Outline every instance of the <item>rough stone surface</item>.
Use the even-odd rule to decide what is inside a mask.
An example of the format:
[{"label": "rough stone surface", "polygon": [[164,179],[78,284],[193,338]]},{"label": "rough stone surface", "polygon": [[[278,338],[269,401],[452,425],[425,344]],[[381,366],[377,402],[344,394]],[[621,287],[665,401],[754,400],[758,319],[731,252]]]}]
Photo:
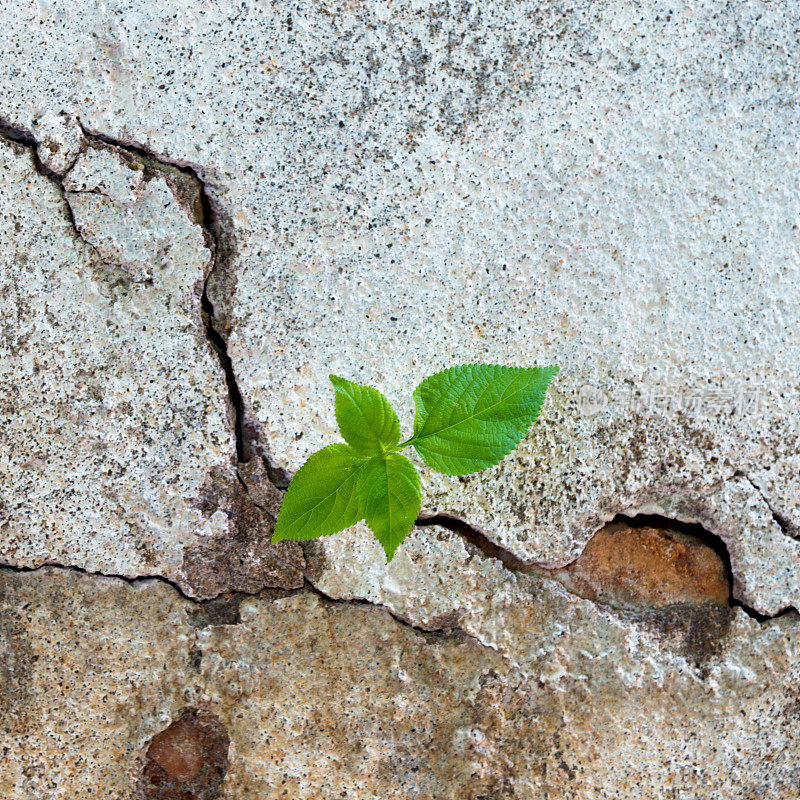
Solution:
[{"label": "rough stone surface", "polygon": [[83,133],[78,121],[74,116],[63,112],[56,113],[48,111],[32,121],[32,132],[38,145],[37,150],[38,158],[45,168],[60,176],[62,176],[73,167],[85,144]]},{"label": "rough stone surface", "polygon": [[[58,184],[36,172],[30,150],[0,141],[0,344],[3,366],[0,393],[4,421],[0,431],[0,525],[3,562],[21,566],[37,566],[45,562],[73,564],[89,570],[128,575],[159,574],[179,579],[184,550],[207,538],[224,533],[228,521],[205,518],[198,497],[212,468],[236,482],[233,472],[234,445],[227,409],[228,398],[218,361],[207,341],[200,316],[199,295],[211,259],[201,228],[191,220],[162,181],[158,185],[164,202],[158,216],[160,230],[172,232],[167,257],[152,263],[152,280],[138,283],[103,264],[75,232]],[[147,225],[154,209],[135,205]]]},{"label": "rough stone surface", "polygon": [[731,590],[723,560],[714,550],[688,535],[649,527],[631,527],[625,523],[615,523],[598,531],[575,562],[554,574],[567,589],[578,595],[601,603],[624,608],[660,607],[681,603],[713,603],[724,606],[728,604]]},{"label": "rough stone surface", "polygon": [[528,676],[519,672],[499,653],[462,634],[424,634],[399,623],[378,607],[325,602],[309,593],[279,599],[249,598],[242,605],[241,622],[196,629],[187,620],[194,606],[166,586],[146,580],[135,585],[48,568],[32,574],[1,573],[2,687],[3,696],[0,789],[8,798],[131,798],[144,777],[162,777],[160,798],[217,797],[222,800],[347,797],[371,800],[549,798],[649,800],[675,788],[674,796],[794,798],[798,779],[798,617],[792,614],[762,625],[734,610],[714,649],[698,660],[676,651],[668,637],[648,621],[607,611],[563,593],[539,599],[540,626],[524,615],[507,619],[506,635],[538,640],[540,654],[530,660]]},{"label": "rough stone surface", "polygon": [[[417,379],[454,362],[475,359],[512,363],[557,362],[563,368],[542,421],[511,460],[465,482],[425,473],[426,511],[460,515],[523,557],[559,567],[577,556],[594,531],[622,510],[645,505],[662,508],[676,492],[686,498],[691,517],[741,471],[757,483],[728,537],[743,599],[763,612],[797,601],[797,594],[759,585],[737,553],[754,549],[775,508],[797,529],[800,513],[796,371],[800,309],[796,247],[797,187],[796,38],[800,17],[796,4],[701,2],[685,13],[650,2],[634,11],[615,1],[510,9],[502,2],[473,6],[427,3],[391,9],[379,3],[297,9],[260,3],[187,7],[175,0],[157,6],[118,0],[99,14],[82,2],[15,8],[8,16],[10,46],[0,74],[0,103],[7,120],[28,130],[46,112],[76,115],[85,127],[198,167],[225,222],[227,263],[215,278],[214,297],[230,327],[229,347],[242,391],[263,434],[261,446],[279,466],[293,472],[310,452],[335,435],[328,372],[380,385],[411,424],[410,389]],[[771,569],[798,562],[800,544],[781,542]]]},{"label": "rough stone surface", "polygon": [[[0,795],[13,799],[140,795],[165,731],[182,732],[189,764],[192,751],[185,714],[213,715],[230,738],[228,774],[187,789],[181,770],[163,790],[232,798],[664,798],[797,800],[800,729],[796,608],[800,607],[800,348],[799,3],[702,1],[684,6],[604,0],[559,4],[485,2],[333,3],[42,0],[0,2],[0,562],[24,569],[52,562],[109,574],[162,577],[202,603],[191,604],[161,582],[122,583],[64,572],[5,573],[0,713]],[[460,480],[423,470],[424,516],[450,515],[473,525],[470,537],[435,525],[416,528],[389,566],[363,525],[305,546],[269,544],[282,487],[310,453],[336,437],[329,372],[381,387],[411,429],[413,384],[436,369],[471,360],[561,366],[542,416],[518,451],[493,470]],[[646,514],[703,527],[703,544],[659,532],[614,533],[604,526],[618,515]]]},{"label": "rough stone surface", "polygon": [[[36,7],[14,10],[0,97],[5,118],[27,130],[46,111],[76,115],[86,128],[198,167],[225,222],[226,267],[217,271],[212,292],[230,328],[229,345],[240,386],[262,433],[261,449],[289,472],[334,432],[329,371],[380,385],[411,424],[410,389],[416,379],[455,361],[558,362],[563,368],[544,417],[515,456],[489,472],[462,482],[425,473],[426,511],[460,515],[523,557],[559,567],[576,557],[595,530],[619,512],[644,505],[661,509],[679,492],[693,517],[741,471],[751,478],[747,506],[728,535],[741,598],[764,613],[797,601],[797,592],[764,586],[738,554],[754,550],[774,508],[797,530],[800,498],[795,370],[800,299],[784,288],[796,284],[797,130],[794,39],[800,12],[756,2],[720,7],[710,0],[680,14],[651,3],[635,14],[616,2],[509,11],[501,2],[475,7],[430,4],[389,10],[380,5],[292,10],[252,2],[239,9],[164,3],[156,9],[121,0],[102,14],[82,13],[82,4],[59,5],[56,27],[40,28]],[[798,563],[800,544],[787,539],[767,570]]]},{"label": "rough stone surface", "polygon": [[[287,541],[274,544],[271,541],[279,506],[275,501],[269,506],[257,505],[260,495],[251,495],[240,482],[229,480],[227,468],[214,468],[200,491],[199,507],[204,515],[218,532],[210,536],[199,536],[196,543],[186,547],[183,554],[182,575],[193,597],[202,598],[213,598],[225,592],[238,591],[252,594],[269,587],[288,589],[298,588],[303,585],[304,558],[299,543]],[[253,468],[245,468],[245,474],[253,475]]]},{"label": "rough stone surface", "polygon": [[181,716],[153,738],[147,748],[143,770],[138,789],[144,800],[213,800],[219,796],[220,787],[228,768],[229,737],[216,716],[195,708],[183,709]]},{"label": "rough stone surface", "polygon": [[119,149],[90,147],[80,155],[63,182],[67,198],[78,233],[90,244],[113,275],[127,282],[153,283],[155,271],[162,271],[173,263],[191,262],[204,241],[203,229],[188,215],[199,202],[192,202],[190,209],[181,208],[179,200],[162,175],[151,175],[149,180],[144,179],[145,166],[137,159],[126,159]]}]

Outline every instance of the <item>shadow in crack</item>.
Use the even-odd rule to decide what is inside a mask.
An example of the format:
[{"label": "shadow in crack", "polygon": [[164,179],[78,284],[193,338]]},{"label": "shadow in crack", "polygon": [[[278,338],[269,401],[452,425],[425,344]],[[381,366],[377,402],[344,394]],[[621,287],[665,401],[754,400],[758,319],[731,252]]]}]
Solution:
[{"label": "shadow in crack", "polygon": [[[417,519],[418,527],[440,526],[457,533],[475,550],[488,558],[498,559],[510,572],[537,575],[557,580],[572,593],[602,605],[631,613],[647,613],[655,609],[682,606],[740,608],[749,616],[761,622],[774,618],[762,614],[734,597],[730,554],[724,541],[701,525],[681,522],[661,515],[647,514],[626,515],[622,513],[597,531],[574,561],[561,568],[551,569],[523,560],[462,520],[446,515],[439,515]],[[791,612],[789,608],[774,616]]]}]

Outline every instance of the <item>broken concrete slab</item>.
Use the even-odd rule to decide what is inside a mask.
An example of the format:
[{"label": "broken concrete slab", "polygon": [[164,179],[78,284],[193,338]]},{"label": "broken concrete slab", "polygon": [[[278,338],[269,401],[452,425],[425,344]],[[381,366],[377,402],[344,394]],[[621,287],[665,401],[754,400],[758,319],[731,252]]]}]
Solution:
[{"label": "broken concrete slab", "polygon": [[3,181],[0,187],[0,309],[4,371],[2,378],[3,409],[0,514],[2,561],[18,566],[37,566],[46,562],[74,563],[87,570],[130,575],[159,574],[180,580],[184,549],[195,544],[200,536],[225,535],[227,522],[206,520],[200,508],[199,493],[211,469],[222,470],[234,484],[235,450],[224,379],[201,320],[200,295],[211,257],[202,232],[161,181],[160,228],[172,237],[168,255],[153,271],[150,282],[131,282],[109,271],[75,231],[58,183],[36,172],[30,150],[0,141]]},{"label": "broken concrete slab", "polygon": [[[0,11],[9,56],[0,60],[0,129],[16,131],[28,150],[2,145],[0,260],[6,258],[0,320],[6,345],[0,484],[2,559],[21,566],[55,561],[130,575],[165,574],[187,593],[222,596],[186,629],[173,617],[165,628],[150,606],[99,601],[89,589],[70,605],[66,591],[18,593],[9,620],[25,605],[63,610],[8,648],[10,692],[40,686],[26,711],[38,749],[15,739],[2,793],[25,798],[79,787],[126,798],[139,777],[148,744],[190,708],[214,714],[231,734],[231,767],[219,791],[230,798],[287,791],[300,799],[334,791],[361,796],[647,798],[689,786],[693,796],[793,797],[797,781],[796,617],[790,611],[761,626],[756,619],[800,604],[797,292],[797,9],[759,2],[674,9],[582,0],[567,7],[426,4],[387,9],[379,3],[299,8],[264,3],[199,5],[112,0],[103,6],[57,0]],[[575,596],[547,575],[511,572],[479,555],[450,530],[418,529],[388,568],[367,532],[357,528],[307,548],[309,579],[332,597],[366,598],[430,633],[413,631],[375,609],[307,597],[241,599],[265,584],[298,587],[303,563],[296,549],[281,562],[268,541],[277,490],[311,451],[336,437],[328,372],[381,387],[411,425],[410,390],[427,373],[468,360],[560,364],[562,370],[541,419],[515,456],[483,475],[455,481],[424,471],[425,513],[462,517],[519,561],[563,569],[617,514],[654,514],[701,525],[728,548],[734,596],[748,611],[708,602],[621,609]],[[122,705],[117,718],[75,719],[83,692],[74,675]],[[125,165],[139,160],[158,173],[128,185]],[[113,660],[102,644],[129,636],[137,643]],[[172,635],[186,636],[185,667],[169,651]],[[29,650],[39,657],[33,682],[20,680]],[[202,330],[201,304],[226,342]],[[68,177],[45,181],[31,159],[34,141],[42,171]],[[206,334],[231,355],[217,364]],[[141,623],[156,642],[125,631]],[[90,190],[90,160],[103,152]],[[97,747],[99,726],[113,743]],[[60,183],[77,190],[65,204]]]},{"label": "broken concrete slab", "polygon": [[[134,6],[124,1],[89,25],[71,10],[58,16],[57,36],[36,37],[30,10],[9,19],[19,57],[1,66],[0,101],[9,121],[29,131],[44,109],[80,118],[83,127],[197,169],[224,230],[225,255],[208,288],[226,335],[251,426],[262,434],[258,449],[287,474],[336,433],[326,374],[332,371],[381,387],[411,423],[410,389],[418,378],[458,361],[558,362],[563,368],[543,417],[516,455],[488,473],[458,481],[425,472],[425,513],[447,513],[465,519],[520,557],[555,568],[575,559],[594,532],[622,511],[666,504],[676,492],[698,504],[741,471],[754,477],[791,527],[798,524],[796,393],[791,378],[797,358],[798,300],[780,288],[796,283],[792,180],[798,117],[791,112],[794,23],[761,4],[724,9],[702,2],[690,16],[665,15],[650,5],[638,21],[617,3],[579,3],[563,13],[513,13],[497,3],[469,11],[454,7],[393,10],[389,20],[377,6],[284,13],[261,5],[242,16],[219,5],[210,28],[202,10],[160,8],[157,25],[142,25]],[[749,572],[737,553],[759,548],[743,508],[729,536],[735,571]],[[747,602],[766,610],[778,604],[766,587]],[[733,31],[746,30],[748,47],[738,47]],[[158,91],[144,78],[158,73]]]}]

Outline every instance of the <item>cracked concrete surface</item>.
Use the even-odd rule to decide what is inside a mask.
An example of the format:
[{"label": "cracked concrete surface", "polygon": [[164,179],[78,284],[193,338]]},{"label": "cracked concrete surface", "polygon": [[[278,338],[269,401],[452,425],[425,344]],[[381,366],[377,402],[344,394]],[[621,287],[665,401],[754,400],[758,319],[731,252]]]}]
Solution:
[{"label": "cracked concrete surface", "polygon": [[[0,437],[0,791],[8,798],[318,798],[755,798],[795,800],[798,795],[800,546],[798,166],[798,4],[702,2],[686,8],[606,2],[559,6],[449,3],[317,5],[63,1],[14,6],[0,1],[4,46],[0,62]],[[363,526],[305,545],[269,543],[283,488],[307,454],[335,438],[329,371],[381,387],[411,425],[414,381],[442,367],[469,359],[562,366],[541,420],[514,456],[479,476],[453,480],[423,469],[424,517],[389,566]]]}]

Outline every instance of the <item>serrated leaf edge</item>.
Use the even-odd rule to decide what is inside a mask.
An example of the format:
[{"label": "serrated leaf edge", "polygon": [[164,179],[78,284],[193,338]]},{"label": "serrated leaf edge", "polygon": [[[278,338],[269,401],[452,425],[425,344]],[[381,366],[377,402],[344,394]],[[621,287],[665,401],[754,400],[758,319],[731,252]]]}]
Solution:
[{"label": "serrated leaf edge", "polygon": [[[355,456],[361,458],[361,463],[356,466],[354,473],[350,479],[356,481],[355,487],[356,497],[359,513],[361,510],[358,495],[358,473],[371,457],[367,456],[362,456],[346,443],[340,442],[327,445],[311,454],[301,466],[293,478],[303,469],[314,456],[326,449],[337,445],[346,447],[352,449]],[[280,520],[280,508],[271,542],[276,543],[282,541],[306,541],[309,539],[298,539],[291,536],[278,534],[278,524]],[[304,511],[304,515],[312,514],[327,498],[327,496],[319,501],[316,505],[311,508]],[[332,535],[347,529],[349,525],[341,528],[339,530],[324,534],[319,534],[308,538],[316,538],[327,535]],[[281,508],[291,487],[291,483],[285,494],[281,504]],[[355,524],[364,518],[362,517],[350,525]]]},{"label": "serrated leaf edge", "polygon": [[[335,397],[337,390],[336,380],[341,381],[377,392],[397,421],[399,430],[399,419],[396,412],[389,401],[384,394],[374,387],[361,384],[331,373],[329,379],[334,387],[334,414],[339,432],[344,440],[342,421],[335,401]],[[379,449],[372,451],[366,457],[383,453],[395,451],[399,442],[400,437],[398,434],[398,440],[387,449],[381,444]],[[353,396],[348,393],[351,399]]]},{"label": "serrated leaf edge", "polygon": [[[460,421],[452,425],[447,428],[443,428],[421,437],[417,437],[416,422],[419,415],[419,409],[425,407],[418,392],[425,382],[433,378],[441,376],[454,370],[461,369],[465,367],[491,367],[503,369],[518,370],[523,370],[525,371],[539,369],[552,371],[545,387],[543,391],[546,392],[555,375],[559,372],[559,367],[555,365],[550,365],[543,367],[536,366],[532,367],[516,367],[508,365],[496,364],[489,364],[478,362],[470,362],[453,366],[441,371],[428,376],[420,382],[414,390],[412,394],[415,404],[414,436],[403,445],[415,445],[416,441],[426,438],[430,436],[438,435],[443,431],[474,418],[475,415]],[[545,397],[537,410],[537,416],[540,413]],[[424,456],[420,455],[424,461]]]}]

